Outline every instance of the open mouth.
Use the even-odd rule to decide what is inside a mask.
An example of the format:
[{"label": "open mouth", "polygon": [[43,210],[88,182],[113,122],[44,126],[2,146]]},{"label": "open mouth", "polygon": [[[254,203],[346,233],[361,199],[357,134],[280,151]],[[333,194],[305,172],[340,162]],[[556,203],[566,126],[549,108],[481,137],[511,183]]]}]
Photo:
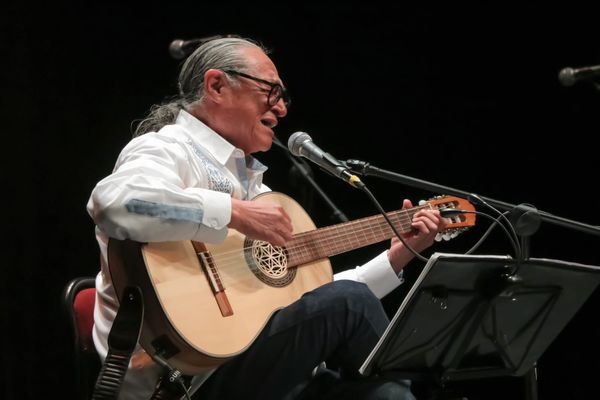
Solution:
[{"label": "open mouth", "polygon": [[271,129],[273,129],[277,124],[277,120],[273,119],[262,119],[261,122],[263,125]]}]

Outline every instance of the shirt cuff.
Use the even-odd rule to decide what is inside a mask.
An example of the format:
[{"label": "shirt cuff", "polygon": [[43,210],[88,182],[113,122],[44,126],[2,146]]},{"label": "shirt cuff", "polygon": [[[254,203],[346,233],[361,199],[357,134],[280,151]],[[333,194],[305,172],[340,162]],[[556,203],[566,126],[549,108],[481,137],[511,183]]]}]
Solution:
[{"label": "shirt cuff", "polygon": [[193,239],[204,242],[215,243],[219,243],[226,239],[228,231],[227,226],[231,219],[231,197],[229,194],[215,191],[202,190],[202,211],[201,224],[199,224],[198,229]]},{"label": "shirt cuff", "polygon": [[346,279],[354,280],[360,282],[365,283],[378,298],[382,298],[404,282],[402,271],[397,275],[390,263],[386,250],[378,256],[361,266],[349,270],[343,271],[335,275],[335,280]]}]

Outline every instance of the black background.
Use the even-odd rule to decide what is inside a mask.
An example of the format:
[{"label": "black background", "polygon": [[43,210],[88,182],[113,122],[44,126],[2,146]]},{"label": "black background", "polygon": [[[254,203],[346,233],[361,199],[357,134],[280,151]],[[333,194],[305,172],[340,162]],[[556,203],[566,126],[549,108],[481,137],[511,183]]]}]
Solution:
[{"label": "black background", "polygon": [[[271,55],[294,99],[289,115],[276,130],[283,143],[296,130],[308,132],[320,147],[341,159],[365,159],[374,166],[511,203],[529,203],[548,213],[598,226],[596,189],[599,93],[592,84],[578,84],[570,88],[561,87],[556,76],[562,67],[600,64],[598,16],[576,2],[553,6],[532,2],[511,6],[498,2],[408,5],[385,5],[374,2],[338,5],[295,5],[273,4],[219,5],[202,2],[170,4],[76,4],[8,2],[0,18],[2,34],[2,173],[3,225],[2,330],[0,399],[36,399],[54,394],[68,399],[70,340],[60,310],[61,289],[72,277],[97,273],[98,252],[85,204],[95,183],[110,172],[121,147],[131,138],[130,122],[143,117],[151,105],[174,93],[179,62],[170,58],[167,49],[170,40],[234,32],[260,40],[275,51]],[[596,371],[600,368],[596,310],[600,302],[596,291],[541,358],[538,365],[540,398],[582,398],[595,392]],[[531,255],[598,265],[598,237],[544,222],[531,242]],[[351,219],[378,212],[362,193],[313,168],[316,180]],[[265,183],[276,190],[301,196],[307,185],[299,176],[289,175],[290,163],[279,148],[257,156],[271,168]],[[422,199],[436,194],[370,177],[364,180],[386,210],[399,209],[403,198]],[[438,249],[462,253],[475,243],[488,223],[484,222]],[[382,244],[332,258],[336,269],[361,263],[386,246]],[[313,200],[303,202],[319,227],[335,222],[324,202],[313,193]],[[512,250],[504,237],[497,232],[484,244],[479,253],[507,254]],[[400,288],[384,301],[392,312],[405,290]],[[423,265],[415,261],[406,272],[411,280]],[[486,399],[502,391],[491,382]]]}]

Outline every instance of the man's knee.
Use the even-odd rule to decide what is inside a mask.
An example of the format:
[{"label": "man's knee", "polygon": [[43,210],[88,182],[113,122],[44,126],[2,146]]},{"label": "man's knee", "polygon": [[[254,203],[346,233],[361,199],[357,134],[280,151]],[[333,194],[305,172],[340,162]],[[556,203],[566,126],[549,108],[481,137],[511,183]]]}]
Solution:
[{"label": "man's knee", "polygon": [[332,316],[337,316],[338,320],[343,322],[346,326],[356,328],[361,325],[365,329],[370,330],[374,329],[377,335],[381,335],[389,322],[389,320],[381,302],[365,284],[348,280],[334,281],[329,287],[323,289],[328,292],[322,300],[326,300],[321,303],[320,307]]},{"label": "man's knee", "polygon": [[380,301],[368,287],[367,285],[359,282],[348,280],[333,281],[333,285],[336,286],[337,300],[344,303],[349,308],[354,311],[358,311],[366,309],[377,309],[383,310],[382,306]]}]

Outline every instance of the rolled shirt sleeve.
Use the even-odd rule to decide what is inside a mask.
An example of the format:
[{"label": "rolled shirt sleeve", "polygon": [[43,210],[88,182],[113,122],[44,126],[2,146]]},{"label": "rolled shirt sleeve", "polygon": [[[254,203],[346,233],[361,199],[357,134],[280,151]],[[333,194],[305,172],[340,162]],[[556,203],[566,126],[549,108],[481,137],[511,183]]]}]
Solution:
[{"label": "rolled shirt sleeve", "polygon": [[132,141],[122,152],[113,173],[98,183],[91,194],[87,207],[89,213],[101,231],[111,237],[146,242],[185,240],[189,239],[213,243],[221,242],[227,235],[227,226],[231,217],[231,194],[197,187],[191,187],[182,180],[185,175],[185,168],[189,168],[188,155],[180,145],[160,136],[156,136]]}]

